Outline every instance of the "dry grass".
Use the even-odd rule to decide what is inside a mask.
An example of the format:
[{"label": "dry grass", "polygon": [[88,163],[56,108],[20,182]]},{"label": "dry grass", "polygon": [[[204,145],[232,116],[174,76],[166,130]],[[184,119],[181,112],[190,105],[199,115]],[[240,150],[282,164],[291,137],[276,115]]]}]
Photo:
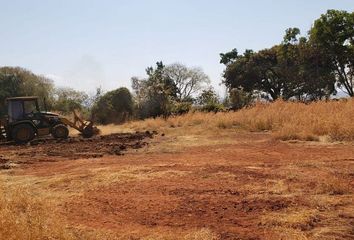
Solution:
[{"label": "dry grass", "polygon": [[[61,214],[54,211],[59,203],[72,195],[65,196],[65,192],[61,191],[57,193],[51,191],[47,193],[48,185],[55,187],[61,187],[61,182],[70,183],[70,188],[78,193],[85,189],[95,187],[101,187],[118,181],[143,180],[156,177],[164,177],[180,175],[180,171],[172,171],[170,170],[158,172],[151,171],[151,169],[146,167],[142,168],[136,168],[132,167],[118,172],[112,172],[107,169],[94,169],[95,174],[92,176],[82,175],[76,176],[66,175],[42,178],[32,177],[27,177],[27,180],[20,177],[9,177],[4,175],[0,175],[0,239],[13,240],[21,239],[74,240],[92,240],[96,239],[109,240],[127,240],[131,239],[154,240],[215,240],[220,239],[212,231],[206,228],[189,231],[178,236],[172,233],[144,234],[147,236],[134,238],[134,233],[123,234],[112,232],[107,230],[83,228],[79,226],[70,226],[67,219],[63,218]],[[80,182],[77,178],[83,179],[83,177],[91,178],[89,184]],[[41,187],[37,187],[35,183],[40,183]]]},{"label": "dry grass", "polygon": [[57,219],[51,210],[50,206],[44,200],[37,197],[21,187],[11,188],[11,192],[5,185],[0,185],[0,206],[1,204],[0,213],[1,218],[0,221],[0,233],[1,239],[17,239],[76,239],[74,234],[61,222]]},{"label": "dry grass", "polygon": [[343,178],[339,178],[334,176],[329,176],[322,182],[316,186],[317,188],[318,193],[322,194],[337,195],[349,194],[352,193],[352,189],[350,183],[346,181],[345,182]]},{"label": "dry grass", "polygon": [[[69,227],[65,221],[57,214],[53,211],[54,203],[47,202],[44,198],[38,196],[24,188],[20,187],[11,187],[1,183],[0,188],[0,239],[12,240],[25,239],[33,240],[37,239],[56,240],[93,240],[95,239],[110,240],[116,239],[121,240],[135,239],[130,235],[123,235],[112,233],[108,231],[103,231],[84,229],[80,229],[76,227]],[[176,237],[176,235],[166,234],[166,236],[159,234],[155,234],[137,239],[154,240],[162,239],[167,240],[177,239],[182,240],[218,240],[218,236],[208,229],[197,229],[186,234]]]},{"label": "dry grass", "polygon": [[218,236],[209,229],[205,228],[196,231],[186,235],[184,238],[184,240],[218,240],[219,238]]},{"label": "dry grass", "polygon": [[102,239],[122,239],[112,233],[87,229],[81,229],[77,227],[71,227],[61,215],[53,211],[56,207],[56,202],[44,194],[45,191],[39,191],[37,189],[10,184],[2,183],[0,185],[0,239],[13,240],[23,239],[34,240],[38,239],[49,240],[79,240],[83,239],[87,240]]},{"label": "dry grass", "polygon": [[242,129],[250,131],[272,131],[275,137],[282,140],[292,140],[296,139],[310,141],[318,141],[322,135],[326,137],[320,139],[329,139],[332,141],[354,141],[354,122],[351,117],[354,116],[354,98],[347,100],[326,102],[321,101],[308,104],[292,102],[279,101],[272,103],[259,103],[252,107],[235,112],[217,113],[203,113],[199,112],[189,113],[185,115],[171,117],[167,119],[159,118],[130,122],[118,128],[112,125],[104,128],[103,132],[129,130],[144,130],[148,129],[152,130],[169,131],[179,128],[187,132],[197,132],[213,131],[225,129]]}]

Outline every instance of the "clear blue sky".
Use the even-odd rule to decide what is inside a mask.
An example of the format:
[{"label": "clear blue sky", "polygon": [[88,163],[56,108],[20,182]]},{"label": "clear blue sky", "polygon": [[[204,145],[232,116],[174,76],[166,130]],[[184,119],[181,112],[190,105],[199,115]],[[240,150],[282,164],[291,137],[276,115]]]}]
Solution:
[{"label": "clear blue sky", "polygon": [[223,88],[219,85],[223,68],[219,63],[219,53],[236,48],[241,52],[246,48],[255,50],[269,47],[280,42],[286,27],[299,27],[305,35],[314,20],[328,9],[354,10],[354,0],[239,0],[218,0],[213,1],[199,0],[100,0],[0,0],[0,66],[20,66],[52,78],[57,85],[93,92],[96,87],[101,86],[106,90],[124,86],[130,87],[130,78],[134,76],[145,77],[145,68],[160,60],[166,64],[177,62],[200,67],[209,75],[215,88],[221,93]]}]

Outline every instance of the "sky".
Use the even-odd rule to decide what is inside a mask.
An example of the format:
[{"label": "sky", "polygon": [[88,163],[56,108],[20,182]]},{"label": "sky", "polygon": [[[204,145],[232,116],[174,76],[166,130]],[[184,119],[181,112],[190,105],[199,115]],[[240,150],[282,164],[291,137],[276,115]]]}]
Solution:
[{"label": "sky", "polygon": [[177,62],[192,67],[200,67],[209,76],[214,87],[221,96],[225,90],[221,83],[224,66],[219,63],[219,54],[237,48],[241,53],[246,49],[260,50],[280,43],[286,29],[290,27],[299,27],[303,35],[307,33],[314,21],[329,9],[354,11],[354,0],[208,0],[139,0],[10,0],[0,0],[0,66],[20,66],[52,79],[57,86],[68,87],[92,93],[100,86],[106,91],[124,86],[130,88],[132,76],[145,77],[145,69],[159,61],[163,61],[165,65]]}]

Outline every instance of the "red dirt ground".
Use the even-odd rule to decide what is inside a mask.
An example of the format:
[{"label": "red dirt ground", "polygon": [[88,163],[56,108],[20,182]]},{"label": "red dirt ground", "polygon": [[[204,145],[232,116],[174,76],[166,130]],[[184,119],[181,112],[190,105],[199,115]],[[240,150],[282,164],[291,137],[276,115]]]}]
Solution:
[{"label": "red dirt ground", "polygon": [[[242,133],[231,136],[230,144],[224,144],[190,147],[174,152],[152,152],[133,149],[145,146],[145,150],[171,139],[167,137],[156,137],[148,144],[151,134],[106,136],[99,139],[86,141],[74,140],[63,143],[43,142],[34,146],[0,146],[0,164],[12,165],[8,161],[18,164],[12,174],[30,175],[38,177],[48,177],[60,174],[80,175],[80,181],[84,182],[93,177],[92,169],[106,169],[110,173],[128,172],[123,180],[89,187],[79,195],[74,195],[58,205],[59,211],[71,224],[96,229],[105,229],[119,233],[130,234],[134,240],[152,233],[168,234],[173,233],[184,233],[192,230],[204,228],[210,229],[221,239],[262,239],[277,236],[277,228],[291,229],[304,235],[310,239],[323,239],[327,238],[344,239],[354,239],[354,210],[353,206],[354,168],[354,148],[352,144],[333,144],[297,142],[291,143],[273,140],[269,134]],[[294,214],[302,211],[310,211],[310,215],[301,221],[285,222],[276,217],[272,220],[269,216]],[[50,191],[64,191],[69,186],[60,183],[50,185]],[[126,155],[115,154],[115,148],[127,151]],[[332,185],[327,179],[335,179]]]}]

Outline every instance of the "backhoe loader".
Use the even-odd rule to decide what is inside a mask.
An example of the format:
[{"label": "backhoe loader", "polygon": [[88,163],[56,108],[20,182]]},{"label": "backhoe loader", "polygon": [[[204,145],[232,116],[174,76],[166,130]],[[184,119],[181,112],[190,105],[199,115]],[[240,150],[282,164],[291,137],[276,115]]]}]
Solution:
[{"label": "backhoe loader", "polygon": [[99,133],[99,130],[94,126],[92,121],[83,121],[74,110],[74,122],[64,117],[57,114],[45,111],[40,111],[38,101],[38,97],[14,97],[7,99],[7,116],[0,118],[0,140],[14,141],[17,143],[27,143],[34,139],[34,138],[51,134],[54,138],[63,139],[67,138],[69,134],[69,131],[68,127],[72,127],[81,133],[83,137],[88,138],[92,137],[94,135]]}]

